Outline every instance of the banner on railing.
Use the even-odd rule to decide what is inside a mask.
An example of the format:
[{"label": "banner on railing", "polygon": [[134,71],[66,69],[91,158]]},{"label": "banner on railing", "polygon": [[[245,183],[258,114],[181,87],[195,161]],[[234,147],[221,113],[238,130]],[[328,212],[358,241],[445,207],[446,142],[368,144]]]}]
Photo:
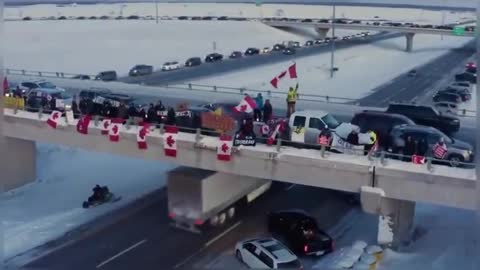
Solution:
[{"label": "banner on railing", "polygon": [[5,97],[4,100],[5,108],[15,109],[16,108],[22,110],[26,109],[25,108],[25,102],[23,98],[9,97]]}]

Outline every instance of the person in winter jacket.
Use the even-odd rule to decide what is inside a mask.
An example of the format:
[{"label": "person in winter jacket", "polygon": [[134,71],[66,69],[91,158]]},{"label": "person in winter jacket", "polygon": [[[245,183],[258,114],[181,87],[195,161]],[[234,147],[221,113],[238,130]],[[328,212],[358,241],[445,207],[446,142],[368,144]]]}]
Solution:
[{"label": "person in winter jacket", "polygon": [[418,142],[417,148],[417,152],[416,154],[420,156],[425,157],[429,148],[428,144],[425,138],[421,138]]},{"label": "person in winter jacket", "polygon": [[257,121],[261,121],[262,119],[262,110],[264,105],[263,101],[263,97],[261,93],[258,93],[257,97],[255,97],[256,107],[254,110],[254,120]]},{"label": "person in winter jacket", "polygon": [[269,99],[267,99],[266,101],[265,99],[265,103],[262,109],[263,109],[263,121],[266,123],[270,120],[272,119],[273,109]]},{"label": "person in winter jacket", "polygon": [[176,123],[176,115],[175,110],[171,107],[168,109],[166,123],[168,125],[175,125]]},{"label": "person in winter jacket", "polygon": [[405,147],[403,151],[403,156],[404,154],[403,160],[409,162],[410,162],[412,157],[415,153],[416,149],[416,145],[411,136],[408,136],[406,139],[405,143]]},{"label": "person in winter jacket", "polygon": [[147,119],[148,123],[153,123],[155,122],[157,117],[156,116],[156,112],[153,104],[151,103],[149,106],[147,113]]},{"label": "person in winter jacket", "polygon": [[118,118],[123,119],[128,119],[128,109],[124,103],[122,102],[121,102],[117,110],[118,110],[117,115]]},{"label": "person in winter jacket", "polygon": [[287,104],[287,117],[288,117],[295,112],[295,108],[296,102],[299,96],[298,93],[298,87],[299,87],[298,83],[297,83],[295,88],[291,87],[289,89],[287,95],[287,100],[286,98]]},{"label": "person in winter jacket", "polygon": [[353,145],[359,145],[359,136],[357,130],[355,130],[355,129],[351,131],[347,137],[347,142]]}]

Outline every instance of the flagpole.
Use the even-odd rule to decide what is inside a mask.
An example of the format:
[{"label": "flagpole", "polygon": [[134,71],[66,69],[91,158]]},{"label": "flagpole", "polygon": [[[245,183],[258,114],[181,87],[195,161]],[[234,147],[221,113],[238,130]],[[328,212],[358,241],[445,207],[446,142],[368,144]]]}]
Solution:
[{"label": "flagpole", "polygon": [[335,54],[335,29],[336,11],[336,4],[333,4],[332,24],[332,31],[331,50],[331,63],[330,74],[330,78],[333,78],[334,74],[334,70]]}]

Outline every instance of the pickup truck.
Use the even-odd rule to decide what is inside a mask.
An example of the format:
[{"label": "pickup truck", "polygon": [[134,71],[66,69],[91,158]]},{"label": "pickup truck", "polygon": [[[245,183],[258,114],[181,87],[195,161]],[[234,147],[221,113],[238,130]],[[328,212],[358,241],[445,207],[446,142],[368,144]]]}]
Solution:
[{"label": "pickup truck", "polygon": [[[287,141],[283,144],[301,148],[319,148],[318,141],[320,134],[325,131],[331,132],[332,136],[332,148],[337,147],[336,151],[343,152],[344,148],[355,149],[363,149],[365,145],[373,144],[375,142],[370,139],[369,133],[360,133],[358,126],[348,123],[339,122],[334,116],[327,112],[319,110],[306,110],[294,112],[288,119],[275,119],[269,126],[261,122],[256,122],[254,129],[257,137],[264,137],[272,136],[276,125],[284,125],[274,137]],[[356,131],[359,136],[359,145],[353,145],[347,142],[347,138],[352,131]]]}]

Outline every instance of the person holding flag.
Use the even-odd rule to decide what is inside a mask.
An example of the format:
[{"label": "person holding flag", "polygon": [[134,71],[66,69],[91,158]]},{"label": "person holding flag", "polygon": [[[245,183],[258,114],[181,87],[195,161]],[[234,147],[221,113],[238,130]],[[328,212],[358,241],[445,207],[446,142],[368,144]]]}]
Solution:
[{"label": "person holding flag", "polygon": [[296,88],[290,87],[287,94],[287,117],[288,117],[295,112],[295,107],[297,99],[299,96],[297,91],[299,86],[298,81],[295,87]]}]

